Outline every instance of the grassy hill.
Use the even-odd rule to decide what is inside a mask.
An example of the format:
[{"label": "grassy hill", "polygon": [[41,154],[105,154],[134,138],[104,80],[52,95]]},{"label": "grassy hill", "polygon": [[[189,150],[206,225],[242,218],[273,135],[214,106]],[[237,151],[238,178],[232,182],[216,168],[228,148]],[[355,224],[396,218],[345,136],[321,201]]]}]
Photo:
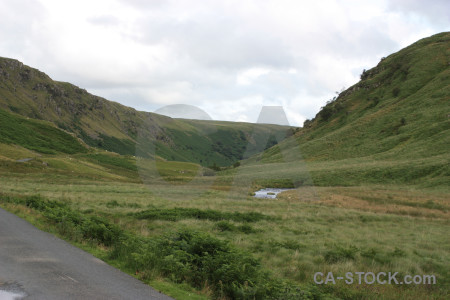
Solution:
[{"label": "grassy hill", "polygon": [[[267,142],[267,137],[272,133],[285,135],[287,127],[273,125],[251,124],[224,122],[199,122],[187,120],[175,119],[151,113],[142,112],[90,94],[85,90],[68,83],[54,81],[44,73],[24,65],[15,59],[0,58],[0,108],[4,110],[30,118],[44,120],[54,123],[57,127],[73,133],[88,145],[125,155],[138,155],[148,157],[195,162],[206,166],[216,164],[220,166],[230,165],[243,158],[244,154],[251,155],[263,149]],[[247,151],[248,146],[254,150]]]},{"label": "grassy hill", "polygon": [[47,154],[52,154],[63,153],[70,154],[87,152],[87,148],[79,142],[77,138],[55,127],[51,123],[43,121],[28,119],[15,114],[12,114],[0,109],[0,143],[18,145],[28,149]]},{"label": "grassy hill", "polygon": [[298,151],[309,165],[315,184],[324,185],[348,185],[364,182],[380,183],[397,182],[416,184],[445,185],[450,174],[449,166],[450,122],[450,33],[446,32],[423,39],[400,51],[382,59],[376,67],[362,72],[360,81],[329,101],[314,118],[305,122],[304,127],[292,138],[256,157],[252,161],[262,163],[281,163],[289,159],[287,153]]}]

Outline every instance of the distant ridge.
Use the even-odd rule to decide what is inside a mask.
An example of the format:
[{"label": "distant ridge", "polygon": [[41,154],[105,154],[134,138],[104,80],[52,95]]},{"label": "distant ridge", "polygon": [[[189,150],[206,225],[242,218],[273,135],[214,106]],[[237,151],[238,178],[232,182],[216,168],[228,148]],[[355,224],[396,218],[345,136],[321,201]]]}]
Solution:
[{"label": "distant ridge", "polygon": [[[198,163],[207,166],[215,164],[221,166],[230,165],[241,159],[249,144],[266,143],[266,138],[254,140],[252,136],[268,136],[272,131],[285,133],[287,128],[279,126],[256,124],[224,122],[215,122],[199,123],[193,120],[175,120],[168,117],[153,113],[142,112],[88,93],[87,91],[69,83],[54,81],[44,73],[38,70],[27,66],[17,60],[6,58],[0,58],[0,109],[34,119],[50,121],[61,129],[73,133],[91,147],[97,147],[124,155],[142,155],[159,159],[187,161]],[[141,141],[151,142],[156,150],[150,151]]]}]

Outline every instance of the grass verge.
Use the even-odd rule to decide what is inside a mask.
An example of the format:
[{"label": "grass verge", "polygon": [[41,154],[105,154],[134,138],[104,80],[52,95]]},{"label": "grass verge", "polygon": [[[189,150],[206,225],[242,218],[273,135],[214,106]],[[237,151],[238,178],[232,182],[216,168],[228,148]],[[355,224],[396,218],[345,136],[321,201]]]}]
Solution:
[{"label": "grass verge", "polygon": [[87,243],[95,249],[104,248],[107,260],[117,265],[125,265],[128,271],[133,270],[138,277],[148,282],[162,277],[167,278],[172,282],[180,284],[187,284],[192,288],[201,291],[216,299],[314,299],[321,293],[317,290],[302,289],[292,283],[276,278],[267,270],[263,268],[259,260],[254,257],[249,253],[239,249],[228,242],[212,236],[206,233],[188,229],[180,230],[152,238],[147,238],[133,235],[125,231],[105,218],[95,215],[82,213],[73,209],[66,203],[58,201],[45,199],[38,195],[19,197],[0,195],[1,202],[8,205],[17,205],[31,210],[38,216],[40,224],[44,224],[55,230],[62,237],[72,242],[79,243]]}]

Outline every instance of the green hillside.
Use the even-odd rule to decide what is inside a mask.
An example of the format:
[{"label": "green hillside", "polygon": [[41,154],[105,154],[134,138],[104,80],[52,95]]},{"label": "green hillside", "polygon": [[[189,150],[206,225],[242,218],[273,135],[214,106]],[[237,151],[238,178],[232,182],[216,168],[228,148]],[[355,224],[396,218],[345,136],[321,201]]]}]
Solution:
[{"label": "green hillside", "polygon": [[60,129],[56,128],[50,123],[42,121],[27,119],[18,115],[9,113],[1,109],[0,110],[0,143],[5,144],[13,144],[21,146],[28,149],[47,154],[65,153],[70,154],[86,152],[87,150],[76,138]]},{"label": "green hillside", "polygon": [[88,145],[125,155],[138,155],[148,157],[195,162],[206,166],[216,164],[220,166],[230,165],[243,158],[244,154],[255,154],[256,150],[247,150],[248,146],[252,149],[263,150],[271,133],[286,134],[287,127],[271,125],[237,123],[229,122],[199,122],[187,120],[175,119],[151,113],[142,112],[90,94],[85,90],[68,83],[54,81],[44,73],[29,67],[14,59],[0,58],[0,108],[30,118],[44,120],[54,123],[57,127],[73,133]]},{"label": "green hillside", "polygon": [[170,119],[170,121],[160,122],[161,133],[156,136],[156,140],[150,140],[150,145],[146,145],[148,142],[145,137],[138,133],[137,144],[143,146],[136,151],[137,156],[145,157],[146,151],[149,151],[157,157],[161,157],[168,160],[193,162],[198,163],[204,166],[211,166],[215,164],[218,166],[227,166],[264,150],[270,135],[277,134],[280,141],[286,137],[289,133],[288,127],[275,125],[208,121]]},{"label": "green hillside", "polygon": [[[397,181],[405,183],[430,182],[434,184],[444,184],[449,175],[450,114],[450,33],[446,32],[423,39],[400,51],[382,59],[376,67],[363,71],[359,82],[342,92],[323,107],[313,120],[307,120],[302,129],[292,138],[282,143],[281,148],[286,148],[284,153],[300,151],[301,155],[309,164],[315,184],[325,185],[330,184],[346,185],[364,181],[377,183]],[[255,158],[267,163],[279,163],[286,160],[286,155],[279,151],[278,146]],[[320,170],[328,163],[334,164],[326,170]]]}]

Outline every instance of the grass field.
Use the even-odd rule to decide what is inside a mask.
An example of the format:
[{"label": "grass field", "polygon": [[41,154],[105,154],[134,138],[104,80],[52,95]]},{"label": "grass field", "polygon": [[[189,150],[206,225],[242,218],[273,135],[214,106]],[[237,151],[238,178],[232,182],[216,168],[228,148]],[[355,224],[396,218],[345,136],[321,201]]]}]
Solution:
[{"label": "grass field", "polygon": [[[236,296],[235,291],[220,293],[212,277],[200,277],[203,282],[195,281],[188,271],[175,268],[169,270],[150,263],[142,258],[146,252],[136,249],[120,248],[120,255],[112,255],[119,250],[111,243],[105,243],[99,236],[80,235],[78,229],[69,229],[72,223],[63,226],[37,204],[41,211],[23,201],[6,201],[5,196],[16,198],[39,195],[43,199],[63,204],[81,218],[101,218],[105,224],[116,225],[129,236],[142,239],[140,247],[151,247],[153,241],[188,230],[200,235],[200,241],[214,239],[223,241],[238,251],[235,255],[246,261],[251,258],[261,262],[248,265],[257,267],[249,276],[262,286],[261,290],[268,293],[267,283],[282,280],[281,287],[299,288],[304,292],[303,296],[290,292],[277,297],[293,298],[390,299],[443,299],[449,294],[450,274],[450,258],[448,189],[443,186],[423,188],[420,183],[406,185],[401,182],[392,184],[364,183],[365,177],[356,175],[353,184],[344,186],[323,171],[328,168],[336,170],[335,162],[305,163],[295,166],[291,163],[248,165],[219,172],[211,176],[196,176],[200,167],[190,163],[162,162],[146,162],[155,165],[161,176],[144,179],[135,171],[145,167],[134,164],[135,159],[99,153],[68,156],[41,155],[40,160],[48,162],[48,168],[57,168],[60,172],[33,173],[26,170],[35,168],[37,162],[11,163],[18,166],[14,171],[2,169],[0,179],[2,206],[16,213],[25,215],[41,226],[87,248],[95,254],[180,299],[190,299],[194,293],[200,298]],[[338,281],[336,285],[316,285],[313,280],[315,272],[332,272],[337,276],[357,272],[398,272],[402,275],[430,274],[437,277],[437,285],[402,285],[358,284],[348,285]],[[255,199],[250,194],[256,187],[273,185],[286,186],[301,181],[303,185],[282,194],[276,199]],[[355,161],[344,164],[342,174],[357,170],[362,174],[371,174],[372,170],[384,169],[383,163]],[[175,252],[162,257],[175,259],[174,267],[186,262]],[[309,180],[319,180],[322,186],[304,184]],[[268,166],[272,171],[271,176],[266,176]],[[130,255],[138,258],[130,260]]]}]

